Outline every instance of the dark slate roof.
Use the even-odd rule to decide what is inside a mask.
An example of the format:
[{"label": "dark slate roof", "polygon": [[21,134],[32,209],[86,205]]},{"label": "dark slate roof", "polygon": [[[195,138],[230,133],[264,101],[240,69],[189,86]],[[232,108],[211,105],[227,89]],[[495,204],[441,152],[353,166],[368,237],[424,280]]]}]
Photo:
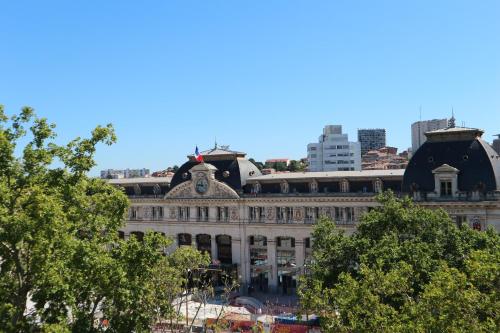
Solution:
[{"label": "dark slate roof", "polygon": [[410,161],[405,173],[403,183],[403,191],[410,192],[413,184],[417,185],[418,190],[429,192],[435,189],[433,170],[445,164],[449,165],[459,170],[458,177],[458,190],[463,191],[474,191],[481,187],[486,191],[500,190],[500,156],[480,137],[483,132],[477,129],[450,128],[443,130],[434,131],[425,134],[429,139],[418,149]]}]

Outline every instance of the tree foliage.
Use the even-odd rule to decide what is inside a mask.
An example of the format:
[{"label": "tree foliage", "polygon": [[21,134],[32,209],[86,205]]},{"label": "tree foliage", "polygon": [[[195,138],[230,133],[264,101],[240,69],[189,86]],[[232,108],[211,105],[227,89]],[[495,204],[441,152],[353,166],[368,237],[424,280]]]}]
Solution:
[{"label": "tree foliage", "polygon": [[[123,192],[101,180],[87,177],[88,171],[95,166],[94,156],[98,143],[111,144],[117,140],[111,125],[94,129],[89,138],[78,138],[64,145],[55,144],[55,125],[48,123],[46,119],[36,117],[32,109],[27,107],[18,115],[7,117],[0,105],[0,327],[7,332],[47,331],[52,332],[89,332],[101,330],[96,323],[98,314],[109,321],[108,331],[115,332],[148,331],[150,326],[161,317],[169,316],[173,311],[172,306],[164,296],[168,293],[174,295],[179,291],[184,281],[172,256],[165,256],[163,250],[170,242],[160,234],[149,233],[141,243],[133,237],[126,241],[118,239],[117,233],[123,222],[129,202]],[[207,262],[191,257],[190,265],[194,268]]]},{"label": "tree foliage", "polygon": [[496,332],[500,326],[500,301],[499,297],[500,283],[500,236],[492,229],[481,233],[466,226],[459,229],[442,209],[430,210],[414,204],[409,198],[398,199],[391,193],[385,193],[378,197],[381,206],[364,215],[356,232],[349,237],[337,228],[331,220],[324,219],[318,223],[313,233],[313,263],[310,276],[302,283],[300,293],[303,305],[323,316],[322,324],[326,331],[339,332]]}]

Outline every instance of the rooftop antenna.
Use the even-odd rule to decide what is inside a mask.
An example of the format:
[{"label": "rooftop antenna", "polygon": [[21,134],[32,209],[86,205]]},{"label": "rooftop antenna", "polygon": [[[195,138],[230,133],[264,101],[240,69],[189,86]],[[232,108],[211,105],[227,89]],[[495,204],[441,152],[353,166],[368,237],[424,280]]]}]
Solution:
[{"label": "rooftop antenna", "polygon": [[452,108],[452,116],[449,120],[448,125],[449,128],[455,128],[456,125],[455,121],[454,112],[453,106]]},{"label": "rooftop antenna", "polygon": [[215,135],[215,140],[214,149],[217,149],[218,147],[216,136]]}]

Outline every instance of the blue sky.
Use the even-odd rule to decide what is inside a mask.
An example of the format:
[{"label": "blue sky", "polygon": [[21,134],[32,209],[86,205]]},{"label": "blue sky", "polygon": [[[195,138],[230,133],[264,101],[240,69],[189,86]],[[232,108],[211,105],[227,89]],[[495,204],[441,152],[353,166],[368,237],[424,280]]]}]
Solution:
[{"label": "blue sky", "polygon": [[299,158],[305,156],[307,143],[316,141],[325,124],[341,124],[353,140],[358,128],[387,128],[389,145],[405,148],[410,146],[410,124],[418,119],[421,106],[423,119],[448,117],[453,106],[459,124],[485,129],[488,142],[500,129],[500,3],[495,1],[255,1],[47,1],[3,1],[0,5],[0,101],[11,114],[25,105],[33,106],[39,114],[57,123],[60,143],[86,134],[97,124],[114,123],[119,140],[115,146],[99,148],[97,169],[146,167],[155,170],[183,162],[197,144],[202,150],[213,146],[214,139],[259,160],[275,157]]}]

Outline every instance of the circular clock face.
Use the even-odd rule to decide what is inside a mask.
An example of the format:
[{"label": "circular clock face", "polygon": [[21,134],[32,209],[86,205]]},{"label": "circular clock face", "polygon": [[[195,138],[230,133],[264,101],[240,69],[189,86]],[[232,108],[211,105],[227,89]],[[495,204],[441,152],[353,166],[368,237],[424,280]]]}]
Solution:
[{"label": "circular clock face", "polygon": [[205,178],[201,178],[196,181],[195,188],[198,193],[203,194],[207,192],[208,188],[208,180]]}]

